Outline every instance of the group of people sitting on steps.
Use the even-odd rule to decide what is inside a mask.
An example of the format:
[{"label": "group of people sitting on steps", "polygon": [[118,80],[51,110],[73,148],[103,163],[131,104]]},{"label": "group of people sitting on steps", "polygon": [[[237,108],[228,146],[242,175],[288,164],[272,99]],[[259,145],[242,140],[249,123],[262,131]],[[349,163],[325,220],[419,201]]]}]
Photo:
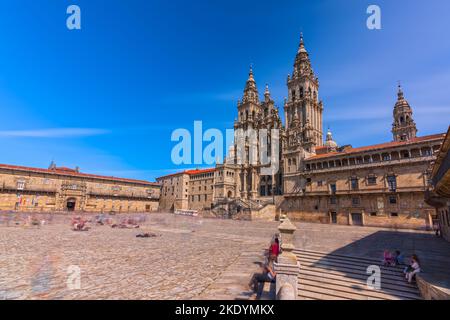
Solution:
[{"label": "group of people sitting on steps", "polygon": [[254,274],[250,281],[249,286],[256,294],[256,299],[260,299],[266,282],[274,283],[276,279],[276,273],[274,270],[274,263],[277,262],[279,254],[281,253],[281,248],[279,238],[276,234],[270,244],[269,248],[266,253],[265,258],[265,263],[261,265],[262,271],[261,273]]},{"label": "group of people sitting on steps", "polygon": [[409,264],[405,263],[405,259],[403,254],[398,250],[392,253],[388,250],[384,250],[383,257],[382,265],[387,266],[407,265],[404,270],[405,278],[410,284],[417,273],[421,272],[420,264],[418,256],[414,253],[409,260]]}]

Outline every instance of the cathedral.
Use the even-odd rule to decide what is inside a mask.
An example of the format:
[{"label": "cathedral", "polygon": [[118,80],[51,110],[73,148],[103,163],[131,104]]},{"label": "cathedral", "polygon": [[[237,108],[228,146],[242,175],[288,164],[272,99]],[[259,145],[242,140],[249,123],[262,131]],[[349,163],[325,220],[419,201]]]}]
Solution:
[{"label": "cathedral", "polygon": [[[295,58],[292,74],[287,76],[287,98],[284,102],[284,126],[267,85],[261,99],[252,67],[249,73],[242,96],[237,105],[237,117],[234,124],[235,141],[223,164],[217,164],[215,168],[185,171],[158,178],[161,186],[160,210],[197,210],[214,214],[216,210],[228,212],[230,216],[246,209],[251,213],[251,218],[258,218],[259,212],[269,211],[274,215],[285,214],[294,220],[341,224],[424,229],[432,227],[436,217],[435,210],[423,201],[428,185],[430,166],[444,139],[444,133],[418,137],[412,108],[406,99],[402,87],[398,88],[397,100],[393,108],[392,141],[369,146],[354,148],[350,145],[339,146],[329,129],[324,137],[322,117],[325,107],[319,96],[319,80],[313,69],[302,35]],[[278,159],[277,170],[266,170]],[[261,160],[263,155],[271,159],[271,164]],[[238,132],[253,133],[243,135]]]}]

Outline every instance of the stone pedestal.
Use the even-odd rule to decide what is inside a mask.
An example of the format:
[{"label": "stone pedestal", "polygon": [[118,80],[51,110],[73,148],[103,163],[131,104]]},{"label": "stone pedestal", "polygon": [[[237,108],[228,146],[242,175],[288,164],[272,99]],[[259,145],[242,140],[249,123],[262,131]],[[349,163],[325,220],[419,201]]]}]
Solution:
[{"label": "stone pedestal", "polygon": [[297,298],[298,286],[299,265],[296,256],[293,252],[294,247],[293,238],[296,228],[287,217],[283,221],[278,228],[280,232],[282,244],[282,254],[278,257],[278,261],[275,265],[275,270],[277,274],[276,279],[276,295],[278,300],[294,300]]}]

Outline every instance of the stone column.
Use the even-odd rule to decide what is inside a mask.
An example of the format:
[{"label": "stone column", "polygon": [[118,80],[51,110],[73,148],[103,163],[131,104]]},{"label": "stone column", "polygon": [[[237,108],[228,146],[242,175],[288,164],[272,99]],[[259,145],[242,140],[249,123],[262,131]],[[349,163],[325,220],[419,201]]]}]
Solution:
[{"label": "stone column", "polygon": [[243,176],[243,192],[242,196],[245,200],[247,198],[248,186],[247,188],[248,173],[246,169],[244,169]]},{"label": "stone column", "polygon": [[284,113],[285,115],[285,125],[287,131],[289,128],[289,119],[287,110],[285,109]]},{"label": "stone column", "polygon": [[251,197],[254,199],[256,199],[258,195],[258,184],[259,186],[258,176],[257,172],[255,168],[253,168],[252,171],[252,184]]},{"label": "stone column", "polygon": [[278,257],[278,261],[275,265],[276,279],[276,295],[278,300],[297,300],[298,284],[298,275],[300,266],[296,256],[293,252],[294,249],[293,238],[296,228],[287,217],[286,217],[277,229],[280,231],[282,247],[282,254]]},{"label": "stone column", "polygon": [[272,185],[270,187],[272,188],[271,192],[272,190],[272,194],[273,200],[275,196],[276,184],[276,176],[274,175],[272,175]]}]

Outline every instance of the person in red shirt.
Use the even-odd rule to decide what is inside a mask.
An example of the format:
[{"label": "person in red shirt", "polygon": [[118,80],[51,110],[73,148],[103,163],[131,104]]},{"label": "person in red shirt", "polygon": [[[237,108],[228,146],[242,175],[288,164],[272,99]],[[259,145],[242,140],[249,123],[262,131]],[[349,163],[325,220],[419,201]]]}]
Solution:
[{"label": "person in red shirt", "polygon": [[271,245],[269,251],[269,257],[274,257],[275,261],[280,253],[279,240],[278,238],[275,238],[273,243]]}]

